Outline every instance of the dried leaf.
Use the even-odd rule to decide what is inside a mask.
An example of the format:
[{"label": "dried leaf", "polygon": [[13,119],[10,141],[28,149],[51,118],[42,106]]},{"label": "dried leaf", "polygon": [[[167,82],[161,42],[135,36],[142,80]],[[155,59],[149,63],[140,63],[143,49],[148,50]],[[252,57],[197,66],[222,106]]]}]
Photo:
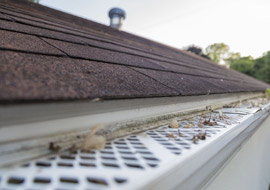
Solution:
[{"label": "dried leaf", "polygon": [[173,119],[169,126],[169,128],[179,128],[179,124],[178,124],[177,120],[174,119],[174,121]]},{"label": "dried leaf", "polygon": [[49,145],[49,150],[57,152],[61,150],[61,147],[58,145],[56,145],[52,142],[50,142]]},{"label": "dried leaf", "polygon": [[205,125],[212,126],[217,125],[217,122],[211,122],[210,119],[208,120],[206,120],[202,123]]},{"label": "dried leaf", "polygon": [[183,135],[180,130],[179,128],[178,131],[179,137],[182,137]]},{"label": "dried leaf", "polygon": [[212,110],[211,106],[206,106],[206,110],[208,111],[212,111]]},{"label": "dried leaf", "polygon": [[193,143],[197,143],[198,139],[198,137],[196,135],[192,137],[194,138],[192,139],[193,141]]},{"label": "dried leaf", "polygon": [[87,151],[93,149],[101,149],[105,147],[106,141],[105,137],[101,136],[99,136],[95,135],[96,132],[104,126],[100,124],[97,124],[97,125],[93,127],[85,139],[82,145],[81,150],[83,151]]},{"label": "dried leaf", "polygon": [[200,124],[199,122],[198,127],[203,128],[205,128],[203,124],[201,122]]},{"label": "dried leaf", "polygon": [[176,136],[172,133],[168,134],[165,136],[171,138],[176,138]]},{"label": "dried leaf", "polygon": [[74,143],[70,148],[70,153],[77,153],[77,149],[78,149],[76,145]]},{"label": "dried leaf", "polygon": [[193,125],[195,124],[192,123],[188,124],[182,127],[187,128],[191,128],[195,126]]},{"label": "dried leaf", "polygon": [[206,138],[206,132],[204,133],[200,133],[197,135],[198,139],[203,140],[207,139]]}]

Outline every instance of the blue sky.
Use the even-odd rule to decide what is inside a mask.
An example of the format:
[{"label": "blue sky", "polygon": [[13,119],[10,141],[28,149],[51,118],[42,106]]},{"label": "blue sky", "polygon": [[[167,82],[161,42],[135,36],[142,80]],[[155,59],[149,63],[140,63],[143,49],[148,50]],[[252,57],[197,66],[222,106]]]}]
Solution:
[{"label": "blue sky", "polygon": [[41,0],[41,4],[67,12],[79,16],[107,25],[109,24],[108,12],[110,8],[115,7],[123,8],[127,13],[127,18],[124,22],[122,30],[157,41],[180,49],[189,45],[194,44],[204,48],[213,43],[224,42],[230,46],[231,51],[236,52],[240,52],[242,56],[250,55],[256,58],[260,56],[265,52],[270,50],[270,10],[270,0],[75,0]]}]

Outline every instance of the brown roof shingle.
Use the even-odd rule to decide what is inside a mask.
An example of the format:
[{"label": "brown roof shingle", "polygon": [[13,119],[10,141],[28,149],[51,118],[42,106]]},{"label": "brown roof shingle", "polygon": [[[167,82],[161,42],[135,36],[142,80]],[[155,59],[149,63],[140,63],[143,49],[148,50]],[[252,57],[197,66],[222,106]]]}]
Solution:
[{"label": "brown roof shingle", "polygon": [[121,32],[100,24],[39,5],[21,0],[0,0],[0,102],[40,101],[90,99],[98,97],[107,99],[116,98],[131,98],[188,95],[196,95],[239,92],[264,91],[269,85],[245,75],[223,67],[203,58],[124,32]]}]

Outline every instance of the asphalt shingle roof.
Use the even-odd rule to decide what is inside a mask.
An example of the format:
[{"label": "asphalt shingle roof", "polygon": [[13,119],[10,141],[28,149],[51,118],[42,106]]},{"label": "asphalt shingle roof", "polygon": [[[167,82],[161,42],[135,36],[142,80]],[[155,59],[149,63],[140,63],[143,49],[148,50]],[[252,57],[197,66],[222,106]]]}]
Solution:
[{"label": "asphalt shingle roof", "polygon": [[90,99],[99,97],[104,99],[123,98],[157,97],[164,96],[199,95],[221,93],[264,91],[269,85],[238,72],[223,67],[201,57],[164,45],[124,32],[118,31],[107,26],[103,25],[46,7],[21,0],[0,0],[0,102],[19,102]]}]

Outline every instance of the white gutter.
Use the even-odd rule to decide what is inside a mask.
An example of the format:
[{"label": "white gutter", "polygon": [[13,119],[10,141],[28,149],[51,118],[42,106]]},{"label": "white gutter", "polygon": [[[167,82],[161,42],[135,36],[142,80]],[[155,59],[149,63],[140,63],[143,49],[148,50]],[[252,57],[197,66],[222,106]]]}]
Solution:
[{"label": "white gutter", "polygon": [[116,124],[132,121],[141,121],[147,118],[156,117],[162,115],[167,115],[173,113],[190,113],[204,110],[205,106],[219,107],[225,104],[252,98],[263,96],[263,93],[235,93],[233,94],[224,94],[195,96],[173,97],[155,98],[141,99],[121,100],[101,101],[93,102],[85,101],[81,102],[37,104],[0,105],[0,144],[15,141],[34,139],[40,137],[52,136],[60,134],[68,133],[85,130],[88,130],[96,124],[101,123],[107,126],[111,131],[111,127]]},{"label": "white gutter", "polygon": [[[161,190],[164,189],[194,190],[205,189],[215,178],[219,173],[246,142],[253,134],[264,120],[265,118],[269,117],[270,105],[270,103],[258,112],[246,115],[245,119],[236,126],[230,129],[220,133],[214,138],[209,141],[198,149],[196,150],[194,149],[192,153],[183,160],[176,161],[172,164],[168,164],[167,167],[159,178],[157,178],[150,183],[145,189]],[[239,109],[239,113],[241,113],[241,109]],[[234,114],[238,114],[238,112],[234,112]]]},{"label": "white gutter", "polygon": [[[106,146],[109,148],[101,151],[94,151],[94,155],[95,159],[87,162],[95,165],[94,168],[87,168],[80,166],[80,162],[85,162],[81,156],[93,156],[92,153],[77,153],[67,154],[73,158],[66,160],[60,154],[56,154],[54,159],[44,157],[35,161],[31,161],[28,167],[20,167],[1,169],[0,174],[1,181],[0,187],[9,189],[15,185],[7,182],[12,181],[19,182],[16,187],[23,189],[40,187],[32,180],[39,176],[50,178],[51,182],[46,186],[41,186],[45,189],[65,188],[63,189],[83,189],[87,188],[124,190],[128,189],[171,190],[175,189],[184,190],[194,190],[205,189],[207,186],[237,152],[259,126],[264,119],[269,116],[270,104],[262,104],[255,107],[250,103],[236,108],[223,108],[223,112],[227,117],[227,119],[219,119],[214,126],[206,126],[207,134],[211,135],[204,140],[200,140],[195,145],[189,138],[205,129],[197,128],[201,116],[194,116],[189,120],[183,120],[179,122],[181,126],[180,130],[183,136],[174,138],[167,137],[168,134],[178,134],[178,129],[171,129],[166,125],[137,134],[116,139]],[[106,180],[106,185],[94,184],[92,181],[86,180],[89,176],[95,178]],[[60,162],[72,164],[72,168],[59,167]],[[115,177],[122,178],[126,180],[122,185],[114,181]],[[61,181],[64,176],[73,179],[72,184]],[[188,128],[184,128],[187,122],[194,122],[195,127]],[[109,156],[115,158],[115,160],[109,161],[102,158],[109,155],[105,152],[110,152]],[[47,166],[37,165],[41,161],[47,163]],[[132,157],[137,160],[127,160],[122,157]],[[14,176],[22,180],[13,180]],[[110,167],[115,164],[117,167]],[[181,145],[182,142],[187,145]],[[124,141],[124,145],[120,144]]]},{"label": "white gutter", "polygon": [[0,106],[0,165],[13,164],[17,162],[52,154],[48,147],[51,142],[60,146],[64,150],[70,147],[74,144],[82,143],[83,138],[88,134],[92,126],[99,123],[105,124],[106,128],[102,132],[108,140],[135,133],[160,126],[169,122],[174,118],[182,119],[192,117],[199,114],[204,111],[206,106],[210,106],[214,109],[233,102],[240,102],[246,99],[255,98],[264,95],[263,93],[240,93],[236,94],[227,94],[200,96],[172,97],[162,98],[122,100],[87,102],[56,103],[46,104],[25,104]]}]

